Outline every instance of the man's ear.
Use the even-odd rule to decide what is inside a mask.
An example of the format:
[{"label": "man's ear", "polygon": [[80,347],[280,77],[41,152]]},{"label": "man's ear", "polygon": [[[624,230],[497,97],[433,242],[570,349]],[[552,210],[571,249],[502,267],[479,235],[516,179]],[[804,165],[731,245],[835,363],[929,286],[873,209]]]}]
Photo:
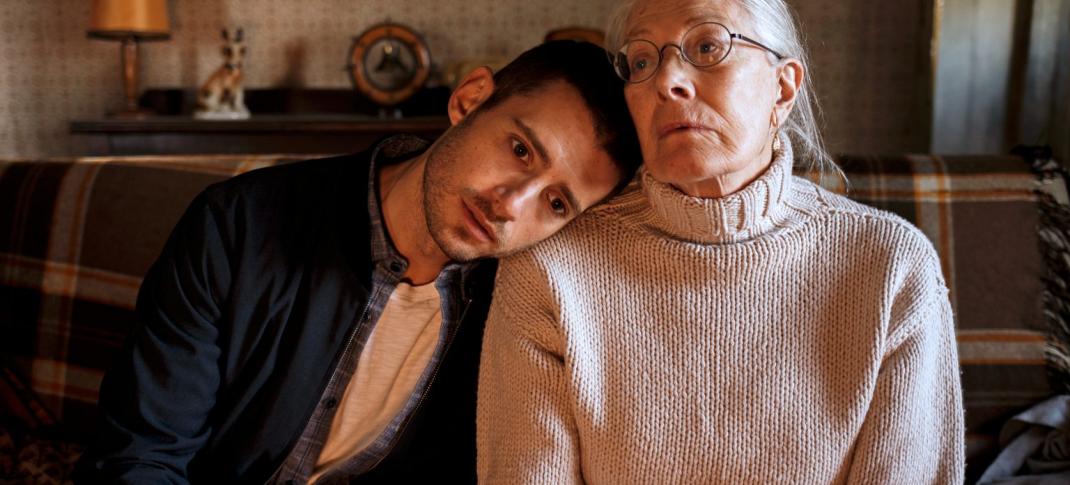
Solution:
[{"label": "man's ear", "polygon": [[492,93],[495,87],[492,70],[484,66],[475,69],[465,76],[451,95],[448,104],[448,113],[452,125],[456,125],[481,105]]},{"label": "man's ear", "polygon": [[785,58],[778,63],[777,68],[777,77],[778,95],[775,104],[778,119],[782,120],[786,120],[791,111],[803,84],[805,73],[805,68],[799,60],[792,58]]}]

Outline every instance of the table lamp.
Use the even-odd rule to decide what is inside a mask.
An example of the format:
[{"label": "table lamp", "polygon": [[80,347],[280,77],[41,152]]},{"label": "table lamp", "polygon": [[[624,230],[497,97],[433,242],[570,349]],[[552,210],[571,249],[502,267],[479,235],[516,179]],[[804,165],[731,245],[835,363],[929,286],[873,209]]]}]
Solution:
[{"label": "table lamp", "polygon": [[88,37],[121,41],[121,68],[126,106],[120,111],[110,114],[117,117],[144,117],[151,113],[138,108],[138,75],[139,71],[138,50],[138,42],[150,40],[163,40],[170,37],[167,7],[167,0],[94,0],[92,4],[92,16]]}]

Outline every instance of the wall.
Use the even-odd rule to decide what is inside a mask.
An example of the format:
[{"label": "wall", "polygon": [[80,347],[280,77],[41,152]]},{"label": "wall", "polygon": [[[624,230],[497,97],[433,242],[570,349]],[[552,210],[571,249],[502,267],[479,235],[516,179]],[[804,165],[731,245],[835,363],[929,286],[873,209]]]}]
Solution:
[{"label": "wall", "polygon": [[931,101],[931,55],[929,50],[933,19],[932,0],[873,1],[869,0],[798,0],[791,3],[798,11],[806,33],[816,79],[817,92],[825,111],[826,125],[824,131],[832,153],[884,153],[927,152],[929,144]]},{"label": "wall", "polygon": [[90,2],[79,0],[53,0],[29,2],[16,0],[0,0],[0,156],[51,154],[65,153],[71,143],[66,133],[66,124],[69,119],[98,116],[120,100],[117,44],[93,42],[86,39]]},{"label": "wall", "polygon": [[[347,87],[350,83],[344,69],[351,37],[388,17],[423,32],[438,63],[472,57],[513,56],[540,41],[546,30],[567,25],[602,27],[614,0],[563,1],[549,0],[172,0],[172,39],[143,45],[143,87],[197,87],[219,63],[219,27],[243,25],[250,51],[247,63],[247,86]],[[812,75],[827,113],[825,130],[831,149],[842,152],[886,152],[927,151],[929,144],[929,39],[932,0],[906,0],[874,3],[867,0],[800,0],[793,3],[799,11],[813,54]],[[118,43],[86,39],[90,2],[86,0],[0,0],[0,156],[37,156],[70,153],[75,147],[66,131],[69,120],[99,117],[121,103]]]},{"label": "wall", "polygon": [[1018,144],[1052,145],[1058,159],[1070,163],[1070,66],[1065,60],[1070,58],[1070,0],[944,0],[942,20],[940,24],[936,76],[932,150],[937,153],[1005,153]]},{"label": "wall", "polygon": [[1008,126],[1007,138],[1008,144],[1047,144],[1053,147],[1056,156],[1070,167],[1070,65],[1067,61],[1070,57],[1070,0],[1033,0],[1031,6],[1023,57],[1025,65],[1015,68],[1021,75],[1020,88],[1009,104],[1013,117]]},{"label": "wall", "polygon": [[939,50],[937,59],[932,151],[939,153],[998,153],[1004,151],[1004,126],[1007,115],[1008,76],[1013,42],[1016,2],[1004,0],[945,0],[939,35]]}]

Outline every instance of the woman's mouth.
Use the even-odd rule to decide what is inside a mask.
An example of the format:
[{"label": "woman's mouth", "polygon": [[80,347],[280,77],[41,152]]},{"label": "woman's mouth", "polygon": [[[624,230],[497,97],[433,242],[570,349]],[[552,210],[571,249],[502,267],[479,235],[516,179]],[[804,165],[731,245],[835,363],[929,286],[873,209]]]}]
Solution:
[{"label": "woman's mouth", "polygon": [[671,122],[661,126],[658,131],[658,135],[659,139],[675,134],[689,133],[693,133],[701,131],[709,131],[711,128],[702,124],[690,122]]}]

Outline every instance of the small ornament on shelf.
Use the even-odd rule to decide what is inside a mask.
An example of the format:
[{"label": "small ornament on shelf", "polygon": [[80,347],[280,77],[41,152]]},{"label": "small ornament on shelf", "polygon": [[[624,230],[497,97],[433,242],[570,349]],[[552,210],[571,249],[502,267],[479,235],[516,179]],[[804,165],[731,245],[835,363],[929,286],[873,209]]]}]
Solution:
[{"label": "small ornament on shelf", "polygon": [[422,36],[407,26],[388,21],[372,26],[354,39],[350,52],[348,68],[354,85],[359,92],[380,106],[380,118],[401,118],[401,113],[396,106],[411,97],[424,86],[429,77],[432,65],[430,51]]},{"label": "small ornament on shelf", "polygon": [[225,43],[222,51],[224,55],[224,65],[217,69],[208,79],[199,90],[197,96],[197,108],[193,116],[198,119],[217,120],[241,120],[250,118],[250,113],[244,103],[244,90],[242,85],[243,71],[243,63],[246,52],[246,48],[243,39],[243,28],[238,28],[232,35],[227,29],[222,30],[222,36]]}]

